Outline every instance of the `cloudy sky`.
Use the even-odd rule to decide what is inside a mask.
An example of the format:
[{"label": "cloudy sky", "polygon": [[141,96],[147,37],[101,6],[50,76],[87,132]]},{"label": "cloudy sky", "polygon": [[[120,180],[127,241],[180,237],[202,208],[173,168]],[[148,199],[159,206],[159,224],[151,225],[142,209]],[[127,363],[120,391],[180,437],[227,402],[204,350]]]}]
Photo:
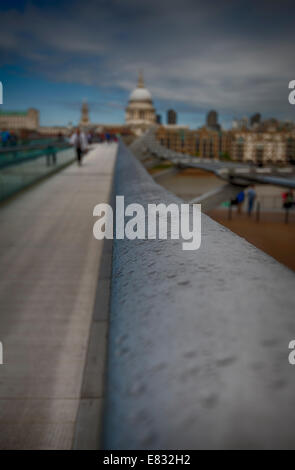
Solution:
[{"label": "cloudy sky", "polygon": [[234,116],[240,117],[260,111],[264,117],[274,116],[283,119],[295,119],[295,108],[288,103],[288,82],[295,78],[295,1],[249,0],[74,0],[30,1],[0,0],[0,76],[4,89],[4,109],[22,109],[32,106],[40,108],[42,125],[65,124],[78,121],[81,102],[85,98],[90,105],[91,121],[96,122],[123,123],[124,109],[130,92],[135,85],[139,68],[143,69],[146,85],[152,93],[157,111],[163,114],[171,106],[179,112],[179,123],[197,127],[202,124],[206,113],[212,108],[218,110],[222,124],[227,128]]}]

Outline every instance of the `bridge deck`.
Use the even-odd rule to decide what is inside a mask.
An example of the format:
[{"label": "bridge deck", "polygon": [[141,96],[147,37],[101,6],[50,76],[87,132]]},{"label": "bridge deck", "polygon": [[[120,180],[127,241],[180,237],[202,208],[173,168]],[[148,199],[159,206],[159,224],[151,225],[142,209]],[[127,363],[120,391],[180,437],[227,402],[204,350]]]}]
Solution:
[{"label": "bridge deck", "polygon": [[[18,449],[66,449],[72,447],[77,413],[80,402],[82,380],[97,287],[104,291],[108,286],[110,255],[104,267],[105,271],[97,282],[103,247],[103,243],[94,239],[92,233],[93,218],[92,214],[94,204],[109,201],[116,150],[115,145],[100,145],[90,152],[81,168],[74,165],[2,205],[0,209],[0,261],[1,267],[0,302],[0,340],[3,344],[4,364],[0,366],[0,448]],[[101,363],[97,365],[103,370],[106,321],[101,315],[96,331],[101,344]],[[96,377],[100,382],[101,393],[89,394],[99,402],[102,392],[102,377]]]}]

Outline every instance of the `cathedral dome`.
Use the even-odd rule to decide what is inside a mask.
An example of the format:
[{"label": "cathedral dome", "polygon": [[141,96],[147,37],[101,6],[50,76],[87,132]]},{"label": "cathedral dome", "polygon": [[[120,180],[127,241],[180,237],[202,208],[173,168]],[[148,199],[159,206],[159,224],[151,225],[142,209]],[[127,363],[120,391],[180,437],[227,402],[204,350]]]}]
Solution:
[{"label": "cathedral dome", "polygon": [[134,102],[140,102],[145,101],[152,102],[152,97],[150,92],[145,87],[142,73],[139,74],[139,75],[137,87],[131,92],[129,99],[129,101]]},{"label": "cathedral dome", "polygon": [[138,87],[134,89],[130,95],[129,100],[132,101],[152,101],[152,97],[150,92],[145,88],[138,88]]},{"label": "cathedral dome", "polygon": [[128,126],[133,130],[136,135],[140,135],[144,132],[150,127],[156,123],[156,116],[155,109],[153,105],[151,93],[145,88],[142,73],[140,73],[137,86],[131,93],[129,97],[129,101],[126,108],[125,121]]}]

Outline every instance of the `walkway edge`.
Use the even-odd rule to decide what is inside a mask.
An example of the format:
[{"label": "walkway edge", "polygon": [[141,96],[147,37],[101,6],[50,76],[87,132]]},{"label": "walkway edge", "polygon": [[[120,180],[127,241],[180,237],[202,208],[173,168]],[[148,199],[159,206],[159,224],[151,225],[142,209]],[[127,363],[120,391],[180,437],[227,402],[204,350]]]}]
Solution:
[{"label": "walkway edge", "polygon": [[[92,318],[89,331],[89,338],[86,359],[83,376],[80,399],[74,431],[72,450],[99,450],[101,446],[102,423],[104,404],[104,395],[106,376],[109,321],[111,289],[113,240],[104,240],[99,266],[96,291]],[[114,176],[111,187],[110,202],[113,207],[114,200]]]}]

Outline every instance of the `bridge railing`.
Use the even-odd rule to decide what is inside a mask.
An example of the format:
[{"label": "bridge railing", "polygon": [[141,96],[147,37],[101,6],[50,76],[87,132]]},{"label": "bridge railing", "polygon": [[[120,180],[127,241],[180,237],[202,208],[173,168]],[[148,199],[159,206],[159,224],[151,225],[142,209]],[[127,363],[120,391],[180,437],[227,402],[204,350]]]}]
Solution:
[{"label": "bridge railing", "polygon": [[27,160],[32,160],[51,153],[56,153],[66,149],[70,148],[70,144],[65,141],[59,141],[52,139],[50,140],[48,139],[45,141],[28,145],[24,145],[18,146],[11,145],[0,148],[0,168],[7,167],[11,165],[13,166],[17,164],[22,163]]},{"label": "bridge railing", "polygon": [[23,150],[12,149],[10,148],[0,154],[0,201],[20,190],[40,179],[63,168],[74,160],[74,150],[68,144],[62,144],[58,146],[53,144],[42,148],[27,148]]},{"label": "bridge railing", "polygon": [[[182,240],[114,240],[109,347],[104,428],[104,447],[111,449],[262,448],[295,447],[295,414],[294,410],[295,374],[288,361],[288,344],[295,336],[295,324],[294,273],[202,213],[202,247],[196,251],[183,251],[181,247]],[[126,147],[120,142],[115,173],[115,195],[124,195],[126,204],[137,202],[145,207],[149,203],[182,203],[180,199],[157,185]]]},{"label": "bridge railing", "polygon": [[181,168],[197,168],[214,173],[217,176],[232,183],[248,185],[253,183],[264,184],[270,184],[290,188],[295,188],[295,181],[294,177],[295,171],[294,167],[287,167],[283,168],[273,167],[265,167],[261,168],[242,162],[223,162],[215,159],[201,158],[177,152],[165,147],[158,142],[155,137],[155,129],[153,126],[148,132],[134,142],[131,146],[132,151],[141,159],[150,154],[155,156],[160,159],[168,160]]}]

